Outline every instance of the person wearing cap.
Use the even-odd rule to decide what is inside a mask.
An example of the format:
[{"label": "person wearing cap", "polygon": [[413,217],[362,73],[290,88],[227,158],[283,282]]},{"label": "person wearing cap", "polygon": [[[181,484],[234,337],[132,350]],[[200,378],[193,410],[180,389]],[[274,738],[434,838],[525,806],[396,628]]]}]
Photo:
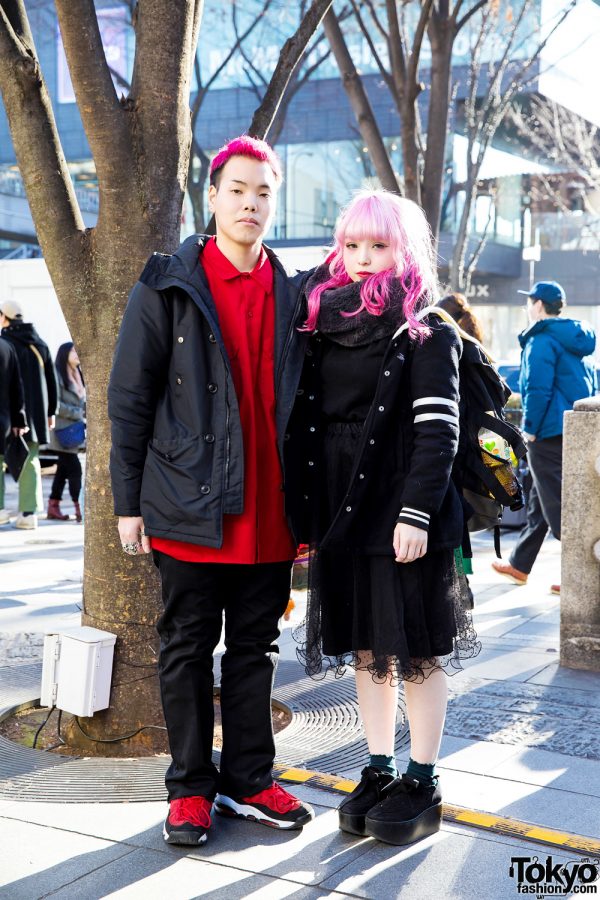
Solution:
[{"label": "person wearing cap", "polygon": [[[216,222],[216,237],[193,235],[173,255],[153,254],[130,295],[118,339],[108,393],[112,429],[111,478],[122,551],[132,556],[150,551],[161,575],[164,611],[158,623],[161,645],[158,675],[172,758],[166,777],[169,807],[162,835],[169,844],[197,845],[206,842],[213,811],[283,829],[299,829],[314,817],[312,809],[274,782],[272,770],[275,750],[271,714],[271,692],[278,650],[279,622],[287,607],[296,546],[285,516],[282,465],[283,445],[304,359],[306,336],[301,333],[301,277],[289,278],[276,256],[261,243],[273,220],[282,173],[276,153],[264,142],[244,135],[223,146],[211,163],[208,201]],[[213,656],[225,619],[225,644],[220,679],[223,744],[218,770],[212,759],[213,727]]]},{"label": "person wearing cap", "polygon": [[0,526],[8,523],[10,519],[10,513],[4,507],[5,486],[4,479],[4,456],[7,440],[10,434],[18,436],[26,433],[27,425],[24,407],[24,392],[17,355],[12,345],[0,337]]},{"label": "person wearing cap", "polygon": [[37,511],[43,508],[41,472],[39,457],[39,446],[48,443],[50,429],[54,427],[55,415],[58,399],[57,381],[53,363],[48,346],[40,337],[32,323],[24,322],[21,306],[14,300],[0,301],[0,322],[1,336],[13,346],[18,359],[24,390],[28,432],[24,436],[30,451],[19,479],[18,515],[14,524],[16,528],[33,529],[37,527]]},{"label": "person wearing cap", "polygon": [[[518,336],[522,349],[520,377],[523,412],[522,430],[528,445],[528,460],[532,481],[527,506],[527,520],[507,563],[495,561],[491,564],[497,572],[517,584],[525,584],[549,529],[560,541],[563,413],[572,409],[576,400],[593,395],[597,388],[595,368],[590,355],[594,352],[596,341],[594,330],[588,323],[564,317],[561,313],[566,303],[565,291],[556,281],[539,281],[528,291],[519,291],[528,296],[527,311],[530,325]],[[560,585],[552,585],[552,593],[560,593]]]}]

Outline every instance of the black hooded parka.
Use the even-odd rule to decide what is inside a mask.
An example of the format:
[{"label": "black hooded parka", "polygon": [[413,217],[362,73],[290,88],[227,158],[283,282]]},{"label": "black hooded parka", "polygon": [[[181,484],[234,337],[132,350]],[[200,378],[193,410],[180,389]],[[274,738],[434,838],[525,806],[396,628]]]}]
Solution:
[{"label": "black hooded parka", "polygon": [[[174,255],[152,254],[129,298],[117,343],[108,392],[108,407],[112,426],[111,473],[115,515],[143,517],[147,535],[219,548],[223,542],[223,515],[243,512],[244,464],[242,428],[230,364],[220,330],[215,304],[202,266],[201,254],[208,237],[196,234],[185,241]],[[274,367],[278,450],[282,459],[284,436],[301,372],[306,337],[298,331],[303,275],[290,278],[273,252],[265,246],[274,270],[275,320]]]}]

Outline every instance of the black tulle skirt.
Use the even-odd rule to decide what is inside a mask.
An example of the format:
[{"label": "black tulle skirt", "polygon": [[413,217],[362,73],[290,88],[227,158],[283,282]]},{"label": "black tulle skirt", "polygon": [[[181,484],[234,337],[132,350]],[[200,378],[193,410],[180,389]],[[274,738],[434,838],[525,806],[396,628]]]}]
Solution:
[{"label": "black tulle skirt", "polygon": [[[444,668],[449,675],[462,668],[461,660],[475,656],[480,649],[469,608],[468,587],[464,574],[457,569],[454,550],[428,551],[425,556],[411,563],[398,564],[392,556],[367,555],[358,551],[319,547],[317,543],[312,549],[309,565],[309,582],[306,619],[294,634],[299,643],[298,654],[310,676],[318,677],[331,670],[340,675],[347,666],[369,669],[375,679],[421,680],[435,668]],[[360,423],[333,423],[328,426],[324,443],[324,478],[320,494],[322,534],[345,496],[362,427]]]}]

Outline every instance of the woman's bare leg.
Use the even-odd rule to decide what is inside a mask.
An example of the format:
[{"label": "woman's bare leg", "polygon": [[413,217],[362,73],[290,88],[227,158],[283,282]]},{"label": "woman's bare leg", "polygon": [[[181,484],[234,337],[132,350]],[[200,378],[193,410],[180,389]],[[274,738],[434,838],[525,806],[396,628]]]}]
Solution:
[{"label": "woman's bare leg", "polygon": [[444,726],[447,704],[447,677],[442,669],[434,668],[421,683],[405,681],[404,686],[408,720],[409,721],[411,746],[410,755],[415,762],[431,764],[437,762]]},{"label": "woman's bare leg", "polygon": [[[397,683],[392,684],[389,678],[382,682],[373,681],[372,673],[367,668],[357,668],[355,673],[357,694],[359,706],[370,754],[375,755],[394,756],[395,732],[398,697],[398,690]],[[360,651],[359,656],[359,665],[368,665],[372,660],[372,655],[367,651]]]}]

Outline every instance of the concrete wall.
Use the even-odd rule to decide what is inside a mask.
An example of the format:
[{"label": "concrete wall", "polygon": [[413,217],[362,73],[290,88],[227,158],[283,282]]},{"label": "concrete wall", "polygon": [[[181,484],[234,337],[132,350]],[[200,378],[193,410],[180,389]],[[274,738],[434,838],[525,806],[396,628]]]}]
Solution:
[{"label": "concrete wall", "polygon": [[574,410],[565,414],[563,466],[561,542],[562,546],[560,657],[561,665],[573,668],[600,671],[600,397],[576,402]]}]

